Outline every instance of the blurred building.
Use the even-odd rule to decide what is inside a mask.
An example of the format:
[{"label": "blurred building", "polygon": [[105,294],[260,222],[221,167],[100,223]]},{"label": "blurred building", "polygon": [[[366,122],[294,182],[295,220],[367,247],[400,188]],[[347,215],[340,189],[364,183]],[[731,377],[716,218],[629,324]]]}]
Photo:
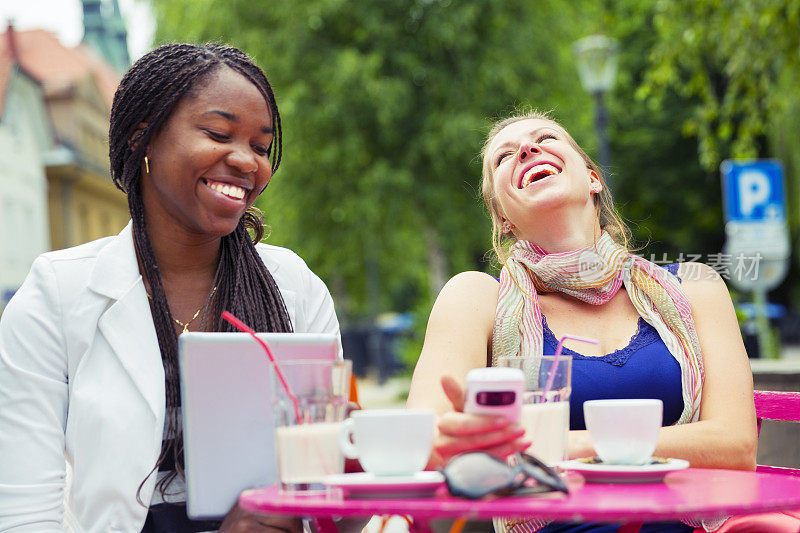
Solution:
[{"label": "blurred building", "polygon": [[119,232],[129,219],[126,197],[111,182],[108,161],[108,137],[110,107],[120,78],[119,68],[125,68],[128,60],[124,29],[115,0],[108,6],[97,0],[85,0],[84,14],[87,25],[83,43],[73,48],[64,47],[52,33],[43,30],[15,31],[11,25],[0,37],[0,311],[24,279],[34,258],[47,250],[65,248]]},{"label": "blurred building", "polygon": [[7,302],[26,275],[32,261],[38,254],[49,249],[50,239],[48,222],[47,181],[45,170],[45,155],[52,146],[52,134],[42,88],[37,79],[20,67],[14,59],[16,40],[10,28],[0,40],[0,304],[0,308]]}]

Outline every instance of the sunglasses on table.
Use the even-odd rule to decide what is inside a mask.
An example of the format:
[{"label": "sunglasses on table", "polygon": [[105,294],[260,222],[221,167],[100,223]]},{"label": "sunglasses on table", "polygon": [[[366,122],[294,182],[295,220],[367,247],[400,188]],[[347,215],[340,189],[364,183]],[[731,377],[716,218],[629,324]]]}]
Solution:
[{"label": "sunglasses on table", "polygon": [[[508,464],[504,461],[483,452],[471,452],[454,456],[441,471],[451,495],[471,499],[479,499],[491,494],[502,495],[515,495],[557,491],[569,494],[568,488],[556,471],[532,455],[521,453],[515,454],[513,464]],[[535,480],[536,484],[530,487],[524,484],[529,479]]]}]

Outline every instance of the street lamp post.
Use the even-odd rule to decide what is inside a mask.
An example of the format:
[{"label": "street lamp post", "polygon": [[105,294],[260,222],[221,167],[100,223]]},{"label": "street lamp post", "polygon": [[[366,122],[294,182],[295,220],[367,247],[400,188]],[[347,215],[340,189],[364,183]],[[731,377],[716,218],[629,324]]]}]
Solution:
[{"label": "street lamp post", "polygon": [[[607,120],[607,114],[604,102],[604,94],[612,88],[615,80],[618,63],[618,44],[616,40],[603,35],[591,35],[574,42],[573,50],[581,82],[585,90],[595,97],[595,121],[599,142],[599,158],[602,169],[607,172],[610,167],[610,150],[606,132]],[[610,188],[610,177],[606,176],[606,183]]]}]

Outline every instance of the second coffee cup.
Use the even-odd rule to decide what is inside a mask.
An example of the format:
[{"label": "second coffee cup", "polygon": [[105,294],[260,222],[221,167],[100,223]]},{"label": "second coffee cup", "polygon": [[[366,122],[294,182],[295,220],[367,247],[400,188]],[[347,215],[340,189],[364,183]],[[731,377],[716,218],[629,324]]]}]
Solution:
[{"label": "second coffee cup", "polygon": [[424,469],[429,459],[433,443],[435,416],[433,410],[379,409],[354,411],[345,422],[339,435],[339,446],[346,457],[359,460],[364,470],[377,476],[405,476],[412,475]]},{"label": "second coffee cup", "polygon": [[600,459],[606,464],[629,465],[641,465],[647,462],[655,449],[662,424],[663,403],[658,399],[608,399],[586,401],[583,405],[585,421],[593,445]]}]

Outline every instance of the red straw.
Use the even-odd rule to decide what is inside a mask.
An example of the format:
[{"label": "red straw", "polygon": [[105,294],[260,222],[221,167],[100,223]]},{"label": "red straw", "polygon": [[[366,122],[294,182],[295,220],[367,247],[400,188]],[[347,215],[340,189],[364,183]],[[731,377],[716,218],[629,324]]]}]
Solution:
[{"label": "red straw", "polygon": [[223,311],[221,316],[235,327],[242,332],[248,333],[262,346],[271,362],[278,377],[288,397],[292,401],[297,420],[298,425],[303,423],[299,410],[298,399],[294,396],[269,347],[262,339],[257,336],[255,331],[243,322],[227,311]]}]

